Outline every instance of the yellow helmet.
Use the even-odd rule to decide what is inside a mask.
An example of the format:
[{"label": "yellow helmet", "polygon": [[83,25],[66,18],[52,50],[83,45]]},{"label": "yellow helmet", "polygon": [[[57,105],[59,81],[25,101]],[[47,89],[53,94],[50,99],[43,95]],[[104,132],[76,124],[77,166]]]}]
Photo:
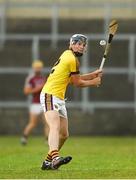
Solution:
[{"label": "yellow helmet", "polygon": [[32,68],[42,67],[41,68],[44,66],[42,61],[40,60],[35,60],[32,64]]}]

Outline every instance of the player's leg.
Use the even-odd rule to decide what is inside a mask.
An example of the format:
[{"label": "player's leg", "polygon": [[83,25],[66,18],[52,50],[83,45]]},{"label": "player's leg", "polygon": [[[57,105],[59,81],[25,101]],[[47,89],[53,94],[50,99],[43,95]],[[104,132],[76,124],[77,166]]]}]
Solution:
[{"label": "player's leg", "polygon": [[[59,151],[68,137],[69,136],[68,129],[68,122],[67,118],[63,117],[60,117],[60,125],[59,140]],[[59,157],[56,161],[56,159],[54,160],[53,158],[52,163],[52,168],[54,169],[58,169],[61,165],[66,164],[70,162],[72,158],[71,156],[67,156],[65,157]]]},{"label": "player's leg", "polygon": [[[49,127],[49,134],[48,138],[49,150],[48,154],[45,160],[42,165],[42,170],[53,169],[58,169],[61,165],[66,164],[73,158],[69,156],[65,157],[60,157],[59,154],[59,148],[63,145],[65,141],[68,136],[68,123],[66,119],[64,118],[60,118],[59,113],[56,111],[48,111],[45,113],[45,117]],[[65,121],[67,122],[62,122]],[[61,130],[59,129],[62,128]]]},{"label": "player's leg", "polygon": [[41,119],[43,123],[44,129],[44,134],[46,139],[48,140],[49,128],[48,124],[47,124],[43,111],[40,115]]},{"label": "player's leg", "polygon": [[69,157],[64,157],[64,158],[59,156],[59,147],[60,129],[60,118],[59,109],[61,109],[62,104],[61,106],[62,101],[57,98],[53,97],[52,95],[46,94],[41,94],[40,99],[41,99],[41,103],[45,112],[45,118],[49,127],[49,133],[48,138],[49,150],[48,154],[43,163],[41,168],[42,170],[49,169],[56,169],[63,164],[65,164],[69,162],[72,158],[68,156]]},{"label": "player's leg", "polygon": [[62,146],[68,137],[69,136],[68,129],[68,120],[66,118],[62,117],[60,117],[58,112],[56,111],[47,111],[49,112],[45,113],[46,120],[48,124],[50,130],[49,133],[48,139],[49,149],[49,153],[51,153],[54,149],[59,150]]},{"label": "player's leg", "polygon": [[57,111],[53,110],[52,111],[48,111],[45,113],[45,117],[48,125],[49,127],[48,143],[49,145],[49,153],[50,153],[55,150],[59,151],[58,150],[59,144],[59,138],[60,124],[60,120],[59,113]]},{"label": "player's leg", "polygon": [[[59,113],[60,117],[60,124],[59,139],[59,147],[58,147],[60,151],[60,147],[61,148],[68,137],[69,133],[68,132],[68,127],[67,112],[65,105],[65,102],[61,100],[56,99],[56,101],[55,105]],[[72,158],[71,156],[67,156],[65,157],[60,157],[57,159],[53,159],[52,162],[52,168],[54,169],[58,169],[61,165],[66,164],[70,162]]]},{"label": "player's leg", "polygon": [[[47,156],[46,156],[41,168],[41,169],[45,170],[46,169],[51,169],[51,168],[50,164],[51,166],[52,157],[52,153],[51,151],[52,149],[58,151],[59,141],[59,136],[60,122],[59,113],[57,111],[53,110],[53,99],[52,95],[41,93],[40,96],[40,101],[43,108],[44,114],[45,119],[44,117],[44,119],[46,122],[49,128],[48,141],[49,146],[49,150]],[[59,152],[55,152],[56,153],[55,155],[59,154],[57,153]]]},{"label": "player's leg", "polygon": [[[59,111],[60,119],[60,124],[59,139],[59,145],[58,149],[60,150],[66,140],[67,139],[69,135],[68,130],[68,125],[67,114],[65,106],[62,105],[62,106]],[[66,164],[70,162],[72,158],[71,156],[68,156],[64,157],[59,157],[56,159],[57,158],[52,159],[52,164],[51,168],[54,169],[58,169],[61,165]]]},{"label": "player's leg", "polygon": [[25,145],[27,143],[27,139],[31,132],[36,126],[38,122],[38,115],[34,113],[31,113],[30,111],[29,116],[29,121],[27,125],[24,130],[23,135],[23,137],[21,139],[21,143]]},{"label": "player's leg", "polygon": [[[60,123],[59,139],[59,149],[58,147],[59,151],[68,137],[69,135],[68,130],[68,126],[67,113],[64,103],[64,101],[60,107],[59,107]],[[53,159],[52,162],[52,168],[54,169],[58,169],[61,165],[66,164],[70,162],[72,158],[71,156],[67,156],[65,157],[60,157],[57,159]]]},{"label": "player's leg", "polygon": [[68,119],[64,117],[60,117],[60,132],[59,145],[59,150],[60,150],[64,143],[67,139],[69,137],[68,126]]},{"label": "player's leg", "polygon": [[44,123],[44,133],[46,140],[48,139],[49,131],[49,127],[47,123]]},{"label": "player's leg", "polygon": [[30,134],[33,129],[37,126],[38,120],[38,115],[36,114],[30,113],[30,120],[24,131],[24,135],[27,136]]},{"label": "player's leg", "polygon": [[59,158],[59,140],[60,124],[60,120],[59,113],[57,111],[53,110],[45,112],[45,118],[49,128],[48,140],[49,150],[47,156],[46,155],[45,160],[42,165],[41,169],[44,170],[52,169],[51,165],[52,165],[51,163],[53,159],[58,158]]}]

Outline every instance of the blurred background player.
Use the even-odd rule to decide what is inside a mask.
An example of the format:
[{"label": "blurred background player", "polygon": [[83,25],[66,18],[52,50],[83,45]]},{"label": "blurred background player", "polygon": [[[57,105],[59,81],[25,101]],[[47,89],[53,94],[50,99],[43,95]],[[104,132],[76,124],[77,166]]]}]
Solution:
[{"label": "blurred background player", "polygon": [[[42,119],[43,121],[43,111],[40,104],[40,93],[46,80],[44,76],[42,75],[43,65],[42,61],[38,60],[37,60],[32,63],[32,74],[29,75],[26,79],[24,89],[24,94],[27,95],[32,95],[32,102],[29,108],[29,121],[25,128],[23,132],[23,135],[21,139],[21,143],[24,145],[28,143],[27,142],[28,137],[33,129],[37,126],[37,123]],[[47,126],[45,126],[45,121],[44,124],[44,128],[45,136],[47,136]]]}]

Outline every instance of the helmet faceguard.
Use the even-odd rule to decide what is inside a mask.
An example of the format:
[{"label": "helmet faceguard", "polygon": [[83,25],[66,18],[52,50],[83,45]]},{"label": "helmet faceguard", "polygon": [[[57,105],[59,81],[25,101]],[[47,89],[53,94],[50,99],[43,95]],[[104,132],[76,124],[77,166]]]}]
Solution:
[{"label": "helmet faceguard", "polygon": [[84,43],[86,46],[87,42],[87,37],[85,35],[81,34],[74,34],[70,39],[70,44],[76,44],[78,42]]}]

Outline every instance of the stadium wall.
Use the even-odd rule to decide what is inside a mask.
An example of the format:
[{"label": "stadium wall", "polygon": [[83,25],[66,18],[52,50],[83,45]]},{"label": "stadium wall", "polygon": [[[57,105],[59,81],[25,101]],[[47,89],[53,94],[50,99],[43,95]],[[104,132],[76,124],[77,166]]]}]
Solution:
[{"label": "stadium wall", "polygon": [[[58,13],[60,18],[74,18],[83,19],[98,18],[105,17],[107,13],[107,9],[106,8],[111,6],[110,14],[113,18],[128,19],[136,18],[135,8],[133,8],[133,4],[135,4],[135,0],[100,0],[102,1],[96,0],[73,0],[71,4],[70,5],[70,1],[66,0],[49,0],[51,1],[45,0],[23,0],[20,2],[17,0],[0,0],[0,5],[4,5],[6,8],[6,14],[8,18],[50,18],[52,15],[53,8],[56,6],[58,9],[59,13]],[[75,8],[72,8],[73,5]],[[127,8],[127,4],[129,8]],[[76,7],[77,5],[78,7],[77,9]]]},{"label": "stadium wall", "polygon": [[[98,109],[93,112],[95,113],[87,112],[83,112],[77,108],[76,110],[68,109],[69,119],[69,127],[71,135],[136,135],[136,116],[133,109]],[[128,82],[128,77],[125,75],[104,75],[104,85],[99,89],[90,89],[89,94],[89,101],[96,101],[104,99],[108,101],[112,100],[133,101],[134,96],[133,83]],[[47,15],[46,18],[42,15],[37,19],[30,15],[30,9],[27,18],[16,11],[12,15],[13,9],[8,12],[7,21],[7,33],[13,33],[11,34],[22,33],[26,34],[51,33],[51,20]],[[25,41],[20,42],[16,41],[5,41],[4,48],[0,49],[0,67],[30,67],[32,58],[31,55],[31,41]],[[26,108],[0,108],[0,117],[1,121],[0,130],[0,134],[21,134],[24,127],[28,120],[28,112]],[[93,18],[80,19],[67,17],[59,19],[59,33],[67,33],[71,34],[76,33],[78,28],[78,33],[103,33],[103,19],[101,19],[99,13],[99,18],[94,17]],[[2,85],[0,89],[0,100],[4,101],[9,100],[13,100],[17,101],[20,100],[25,101],[26,99],[22,91],[26,74],[2,74],[0,77],[0,81]],[[63,42],[59,41],[56,49],[52,49],[50,41],[46,42],[40,41],[40,57],[45,63],[45,67],[50,67],[59,55],[68,45],[68,41]],[[107,62],[107,67],[128,67],[128,54],[127,50],[128,42],[113,43],[113,48],[115,53],[111,52],[112,57],[112,61]],[[132,19],[127,13],[128,20],[122,18],[118,19],[120,26],[119,33],[136,33],[136,22],[133,11],[130,13],[133,17]],[[92,40],[89,45],[91,61],[89,63],[89,67],[98,66],[102,53],[102,49],[98,51],[98,42]],[[42,124],[40,124],[38,128],[34,132],[34,134],[42,134]],[[69,89],[67,96],[73,98],[74,96],[74,89]],[[78,93],[80,98],[81,91],[76,89],[76,93]],[[27,14],[26,11],[22,11],[22,14]],[[20,16],[16,17],[18,13]],[[121,12],[122,15],[126,14]]]},{"label": "stadium wall", "polygon": [[[94,114],[88,113],[90,112],[86,113],[80,112],[82,111],[78,109],[76,110],[68,109],[69,123],[69,127],[70,135],[83,135],[81,136],[88,135],[136,135],[136,114],[132,111],[134,110],[124,110],[117,109],[106,111],[108,110],[99,110],[101,109],[96,110]],[[0,120],[1,118],[0,133],[2,135],[14,135],[16,134],[21,135],[23,129],[28,121],[28,112],[26,108],[22,109],[11,109],[5,108],[7,109],[0,109]],[[43,134],[43,124],[40,120],[38,127],[32,133],[36,135]]]}]

